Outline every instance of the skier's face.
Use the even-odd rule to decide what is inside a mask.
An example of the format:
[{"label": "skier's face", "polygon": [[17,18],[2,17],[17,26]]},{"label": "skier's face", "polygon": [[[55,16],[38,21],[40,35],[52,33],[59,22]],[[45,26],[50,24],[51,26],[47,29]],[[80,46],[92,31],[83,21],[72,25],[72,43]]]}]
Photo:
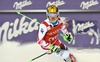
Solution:
[{"label": "skier's face", "polygon": [[49,16],[48,17],[51,22],[56,22],[58,19],[58,14],[49,14]]},{"label": "skier's face", "polygon": [[58,18],[57,16],[55,17],[49,17],[49,20],[52,22],[56,22]]}]

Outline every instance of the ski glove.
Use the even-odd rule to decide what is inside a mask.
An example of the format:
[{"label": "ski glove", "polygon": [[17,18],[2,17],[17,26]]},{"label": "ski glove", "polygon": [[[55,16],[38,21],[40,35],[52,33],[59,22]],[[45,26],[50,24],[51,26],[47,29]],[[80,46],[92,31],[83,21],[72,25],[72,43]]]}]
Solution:
[{"label": "ski glove", "polygon": [[61,48],[60,50],[60,46],[55,45],[51,44],[50,43],[48,53],[59,52],[60,52]]},{"label": "ski glove", "polygon": [[73,41],[73,37],[71,33],[67,33],[65,34],[60,34],[66,42],[71,43]]}]

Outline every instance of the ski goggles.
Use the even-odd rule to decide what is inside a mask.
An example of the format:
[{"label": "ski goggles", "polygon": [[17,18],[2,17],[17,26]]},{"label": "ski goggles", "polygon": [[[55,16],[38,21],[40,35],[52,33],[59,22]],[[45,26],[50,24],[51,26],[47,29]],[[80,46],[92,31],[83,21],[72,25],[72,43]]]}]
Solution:
[{"label": "ski goggles", "polygon": [[48,16],[53,17],[57,17],[59,15],[56,13],[48,13]]}]

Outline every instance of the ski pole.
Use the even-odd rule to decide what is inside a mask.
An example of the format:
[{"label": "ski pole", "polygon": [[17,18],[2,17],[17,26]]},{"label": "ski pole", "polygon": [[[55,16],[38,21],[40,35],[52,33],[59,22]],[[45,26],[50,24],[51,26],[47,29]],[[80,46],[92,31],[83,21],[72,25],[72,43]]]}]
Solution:
[{"label": "ski pole", "polygon": [[[18,14],[25,17],[30,20],[33,21],[33,19],[25,15],[18,11],[17,10],[17,14]],[[39,22],[35,20],[34,22],[38,22],[39,24]]]},{"label": "ski pole", "polygon": [[34,60],[39,58],[47,54],[47,52],[44,53],[32,59],[30,59],[32,60],[28,62],[34,61]]}]

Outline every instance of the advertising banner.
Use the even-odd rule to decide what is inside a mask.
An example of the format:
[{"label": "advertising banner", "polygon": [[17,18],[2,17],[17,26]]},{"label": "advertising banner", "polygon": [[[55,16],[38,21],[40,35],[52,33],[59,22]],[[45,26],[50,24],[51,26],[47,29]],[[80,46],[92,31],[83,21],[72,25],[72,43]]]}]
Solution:
[{"label": "advertising banner", "polygon": [[[68,31],[72,33],[73,35],[73,42],[69,43],[68,43],[62,38],[64,37],[60,35],[61,33],[59,35],[59,37],[61,41],[69,46],[82,47],[88,47],[99,48],[100,46],[100,25],[100,12],[89,12],[89,10],[100,10],[100,1],[98,0],[75,0],[77,1],[69,0],[37,0],[1,0],[0,5],[0,42],[3,43],[1,42],[11,41],[15,41],[19,42],[23,44],[24,43],[37,42],[38,31],[40,23],[46,19],[47,18],[46,13],[47,12],[38,12],[41,10],[46,10],[46,6],[53,4],[57,5],[60,11],[61,10],[67,10],[63,12],[60,12],[60,16],[63,17],[68,17],[69,21],[68,22],[69,24]],[[83,11],[88,10],[88,12],[65,12],[68,10],[81,10]],[[38,10],[35,12],[29,12],[28,14],[27,10]],[[16,10],[26,10],[26,14],[25,12],[20,12]],[[14,13],[10,12],[9,11],[14,10]],[[6,12],[6,13],[4,12],[5,10]],[[8,10],[8,13],[7,11]]]}]

